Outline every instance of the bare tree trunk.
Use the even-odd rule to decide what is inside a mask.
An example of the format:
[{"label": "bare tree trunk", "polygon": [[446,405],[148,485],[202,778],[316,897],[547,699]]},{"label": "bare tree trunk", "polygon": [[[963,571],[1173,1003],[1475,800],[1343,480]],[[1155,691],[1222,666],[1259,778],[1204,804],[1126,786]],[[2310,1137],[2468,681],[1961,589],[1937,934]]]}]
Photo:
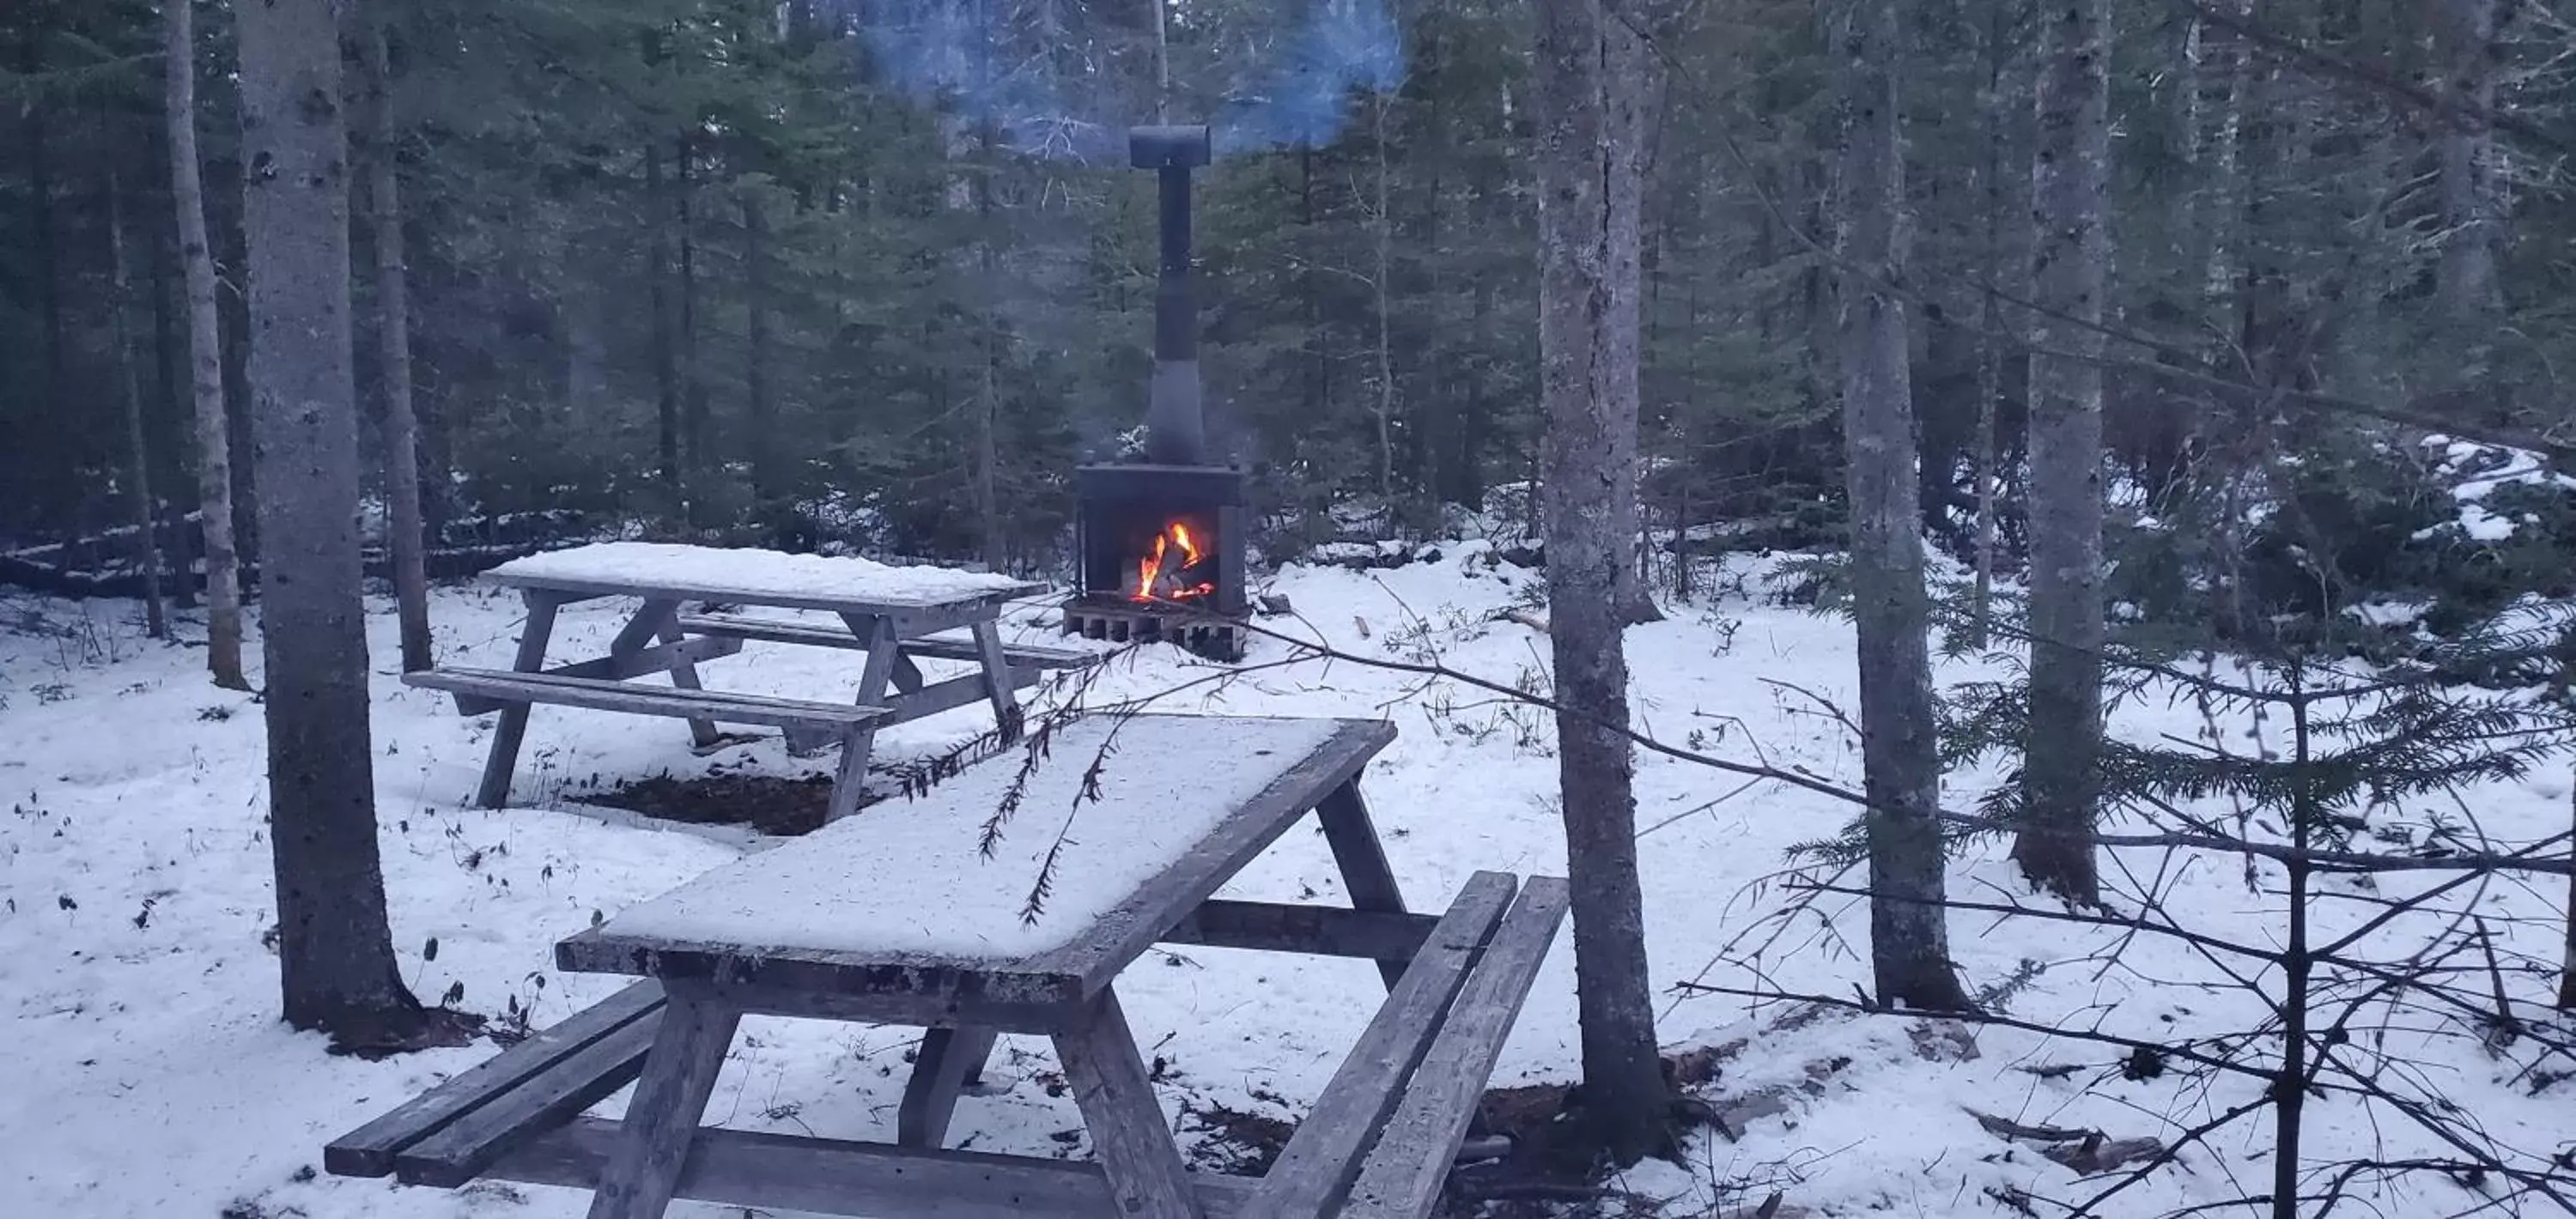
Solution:
[{"label": "bare tree trunk", "polygon": [[106,182],[111,273],[110,338],[130,463],[127,492],[137,534],[136,557],[143,578],[147,636],[164,640],[170,635],[164,598],[163,555],[157,539],[157,516],[151,478],[151,456],[137,371],[134,365],[128,315],[130,277],[127,266],[124,205],[119,180],[112,170]]},{"label": "bare tree trunk", "polygon": [[999,495],[999,378],[1003,339],[998,299],[1002,291],[999,257],[993,243],[995,201],[990,170],[996,162],[997,128],[989,121],[979,124],[978,154],[987,172],[974,176],[974,200],[977,213],[976,272],[981,304],[978,332],[978,386],[972,445],[972,478],[983,560],[991,571],[1006,570],[1007,542]]},{"label": "bare tree trunk", "polygon": [[1378,492],[1385,506],[1391,511],[1395,501],[1394,474],[1395,462],[1392,426],[1396,403],[1391,334],[1392,285],[1391,280],[1392,215],[1390,205],[1390,170],[1387,152],[1387,121],[1392,99],[1382,93],[1374,103],[1373,139],[1375,155],[1374,275],[1372,283],[1375,298],[1377,386],[1376,400],[1372,409],[1378,452]]},{"label": "bare tree trunk", "polygon": [[383,23],[362,17],[361,62],[368,128],[365,140],[376,264],[380,374],[385,400],[386,473],[389,505],[388,538],[398,610],[402,670],[408,673],[433,667],[433,639],[429,617],[418,444],[408,320],[407,265],[399,189],[398,132],[392,109],[388,54]]},{"label": "bare tree trunk", "polygon": [[2443,98],[2453,103],[2438,138],[2440,196],[2445,233],[2437,275],[2437,296],[2452,321],[2473,324],[2490,316],[2500,303],[2496,266],[2503,233],[2503,209],[2491,128],[2471,115],[2488,114],[2495,101],[2496,0],[2436,0],[2430,5],[2444,78]]},{"label": "bare tree trunk", "polygon": [[2045,312],[2034,318],[2030,421],[2030,632],[2029,719],[2024,752],[2025,817],[2011,853],[2034,885],[2084,904],[2098,901],[2098,877],[2090,836],[2098,797],[2102,731],[2102,393],[2100,322],[2110,254],[2104,213],[2108,158],[2108,0],[2069,0],[2042,10],[2042,55],[2037,98],[2038,143],[2033,172],[2035,300]]},{"label": "bare tree trunk", "polygon": [[708,466],[707,441],[709,405],[708,390],[699,360],[698,289],[694,227],[695,145],[685,134],[678,140],[672,222],[676,240],[677,272],[676,365],[681,396],[680,437],[680,465],[683,496],[682,521],[693,526],[698,524],[704,490],[700,483]]},{"label": "bare tree trunk", "polygon": [[1626,1163],[1662,1148],[1669,1097],[1661,1070],[1649,989],[1636,851],[1621,591],[1632,570],[1635,472],[1635,285],[1618,282],[1637,265],[1620,257],[1607,73],[1611,33],[1602,0],[1560,0],[1541,6],[1536,44],[1541,301],[1541,391],[1548,427],[1545,438],[1546,546],[1561,785],[1571,881],[1586,1102],[1614,1153]]},{"label": "bare tree trunk", "polygon": [[681,390],[675,305],[669,282],[671,261],[668,216],[672,209],[658,136],[647,136],[644,163],[648,204],[652,214],[649,248],[650,303],[654,336],[653,361],[657,393],[657,452],[659,477],[675,500],[682,495],[680,439]]},{"label": "bare tree trunk", "polygon": [[1614,467],[1621,472],[1609,505],[1621,549],[1616,592],[1621,623],[1638,624],[1662,620],[1643,573],[1642,522],[1639,507],[1639,450],[1644,177],[1651,131],[1648,100],[1658,94],[1664,66],[1635,24],[1642,15],[1614,3],[1604,3],[1597,85],[1604,138],[1607,255],[1610,260],[1611,319],[1605,336],[1612,345],[1607,355],[1608,395],[1596,406],[1610,413],[1608,424]]},{"label": "bare tree trunk", "polygon": [[334,0],[265,0],[237,7],[244,161],[259,168],[246,184],[253,413],[262,552],[269,786],[284,1016],[296,1028],[326,1028],[344,1036],[417,1022],[421,1010],[399,976],[389,934],[375,818],[357,509],[359,470],[350,324],[349,190]]},{"label": "bare tree trunk", "polygon": [[[2566,931],[2561,976],[2556,1006],[2563,1011],[2576,1012],[2576,872],[2571,872],[2569,878],[2569,896],[2565,915]],[[2576,861],[2576,839],[2571,839],[2571,861]],[[2576,792],[2571,792],[2571,809],[2576,809]]]},{"label": "bare tree trunk", "polygon": [[191,4],[186,0],[165,0],[165,107],[178,238],[186,295],[208,637],[208,669],[216,686],[239,690],[249,689],[242,670],[242,616],[238,558],[235,546],[229,424],[224,389],[216,281],[206,223],[195,116],[194,48]]},{"label": "bare tree trunk", "polygon": [[2005,175],[2020,145],[2015,103],[2026,99],[2018,88],[2024,56],[2015,37],[2019,5],[1999,2],[1988,7],[1980,34],[1987,73],[1982,99],[1988,129],[1980,171],[1983,212],[1983,257],[1976,360],[1976,416],[1974,434],[1975,507],[1972,618],[1975,647],[1986,647],[1991,637],[1992,595],[1998,537],[1998,512],[2003,475],[1997,437],[2006,343],[1998,333],[2006,321],[1997,289],[2005,265],[2010,261],[2004,224],[2012,210]]},{"label": "bare tree trunk", "polygon": [[1843,54],[1840,242],[1844,264],[1838,328],[1862,731],[1871,887],[1872,963],[1879,1002],[1921,1009],[1957,1010],[1968,1006],[1947,948],[1936,715],[1927,643],[1929,625],[1910,384],[1910,344],[1905,300],[1887,288],[1902,275],[1906,221],[1896,76],[1901,50],[1898,0],[1854,0],[1840,37]]},{"label": "bare tree trunk", "polygon": [[746,188],[740,202],[744,229],[745,291],[747,318],[747,358],[745,372],[750,428],[750,470],[755,513],[770,513],[773,498],[780,494],[776,465],[775,408],[767,372],[771,357],[771,295],[768,272],[769,226],[764,202],[759,198],[756,187]]}]

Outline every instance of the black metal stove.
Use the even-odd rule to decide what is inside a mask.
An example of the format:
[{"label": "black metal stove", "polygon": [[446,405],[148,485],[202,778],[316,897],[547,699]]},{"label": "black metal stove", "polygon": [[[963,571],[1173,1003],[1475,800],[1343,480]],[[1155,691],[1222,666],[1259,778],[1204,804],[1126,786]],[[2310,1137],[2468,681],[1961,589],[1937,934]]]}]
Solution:
[{"label": "black metal stove", "polygon": [[1249,610],[1245,579],[1245,472],[1238,466],[1209,463],[1197,355],[1197,319],[1191,282],[1191,171],[1211,160],[1206,126],[1146,126],[1131,130],[1131,163],[1160,174],[1160,251],[1156,309],[1155,371],[1150,385],[1145,463],[1088,465],[1076,469],[1081,590],[1063,606],[1063,631],[1112,640],[1163,639],[1216,659],[1241,659]]}]

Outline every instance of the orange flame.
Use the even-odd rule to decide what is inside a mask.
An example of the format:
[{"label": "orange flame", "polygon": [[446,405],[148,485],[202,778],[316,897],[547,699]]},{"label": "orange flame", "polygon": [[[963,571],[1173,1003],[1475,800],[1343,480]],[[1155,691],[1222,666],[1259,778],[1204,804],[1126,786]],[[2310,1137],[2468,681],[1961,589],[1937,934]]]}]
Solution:
[{"label": "orange flame", "polygon": [[[1174,600],[1211,595],[1216,590],[1213,582],[1201,581],[1193,585],[1181,586],[1176,583],[1180,574],[1200,563],[1202,555],[1187,524],[1175,521],[1156,536],[1151,552],[1138,561],[1138,586],[1130,599],[1144,603],[1165,598]],[[1180,549],[1179,562],[1165,567],[1174,544]],[[1157,588],[1166,583],[1171,587]]]}]

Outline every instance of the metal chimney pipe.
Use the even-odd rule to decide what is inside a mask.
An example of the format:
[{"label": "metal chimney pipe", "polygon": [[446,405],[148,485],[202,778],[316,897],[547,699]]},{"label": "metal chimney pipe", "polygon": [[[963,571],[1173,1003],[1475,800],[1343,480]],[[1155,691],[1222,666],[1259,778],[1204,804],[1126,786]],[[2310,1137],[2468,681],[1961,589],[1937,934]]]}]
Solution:
[{"label": "metal chimney pipe", "polygon": [[1130,131],[1131,160],[1134,167],[1158,170],[1160,198],[1158,283],[1156,297],[1155,360],[1147,417],[1147,454],[1154,463],[1171,465],[1202,465],[1207,457],[1197,350],[1197,319],[1191,269],[1191,170],[1211,162],[1209,128],[1203,125],[1184,126],[1139,126]]}]

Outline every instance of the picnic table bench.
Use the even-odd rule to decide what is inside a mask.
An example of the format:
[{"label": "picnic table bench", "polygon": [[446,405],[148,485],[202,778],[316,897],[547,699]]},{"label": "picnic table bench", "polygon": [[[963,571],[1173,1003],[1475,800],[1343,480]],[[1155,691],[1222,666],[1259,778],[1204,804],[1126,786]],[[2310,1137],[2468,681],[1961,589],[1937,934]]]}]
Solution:
[{"label": "picnic table bench", "polygon": [[[502,564],[484,578],[522,593],[528,612],[512,669],[445,667],[404,675],[407,684],[451,693],[462,715],[499,714],[477,795],[484,808],[505,804],[532,705],[539,703],[688,720],[694,744],[703,751],[726,742],[718,723],[779,728],[798,754],[835,742],[842,748],[828,817],[837,819],[856,809],[877,730],[981,701],[988,702],[1006,739],[1018,728],[1017,692],[1049,670],[1088,662],[1088,654],[1003,643],[997,623],[1002,604],[1043,587],[1001,575],[928,567],[895,567],[863,559],[622,541],[545,553]],[[738,653],[746,641],[817,645],[866,653],[850,704],[704,690],[697,664]],[[607,655],[546,667],[546,655],[561,606],[609,595],[637,598],[641,605],[610,643]],[[916,658],[972,661],[977,672],[937,682],[926,682]],[[743,606],[830,613],[829,623],[736,613]],[[637,685],[633,678],[667,674],[669,687]]]},{"label": "picnic table bench", "polygon": [[[562,968],[637,975],[643,980],[329,1144],[330,1172],[452,1187],[479,1178],[593,1189],[593,1219],[656,1219],[673,1198],[838,1214],[993,1219],[1048,1215],[1153,1219],[1421,1219],[1433,1208],[1505,1037],[1567,910],[1562,879],[1477,872],[1438,918],[1407,911],[1357,787],[1362,769],[1394,736],[1382,722],[1159,716],[1077,720],[1031,742],[1035,770],[1005,760],[970,768],[917,801],[891,802],[709,873],[558,944]],[[1156,942],[1339,956],[1379,962],[1388,996],[1266,1175],[1255,1179],[1186,1170],[1112,981]],[[904,1025],[927,1029],[903,1094],[894,1144],[701,1127],[700,1123],[738,1022],[745,1013]],[[999,1031],[1049,1035],[1093,1144],[1090,1164],[943,1149],[948,1119]],[[1348,908],[1214,899],[1212,894],[1312,810],[1351,894]],[[1015,791],[1025,819],[1008,821],[988,861],[978,840]],[[631,1081],[636,1091],[617,1121],[580,1114]],[[1051,856],[1056,868],[1042,913],[1023,918],[1026,895]],[[1056,825],[1091,783],[1068,835]]]}]

